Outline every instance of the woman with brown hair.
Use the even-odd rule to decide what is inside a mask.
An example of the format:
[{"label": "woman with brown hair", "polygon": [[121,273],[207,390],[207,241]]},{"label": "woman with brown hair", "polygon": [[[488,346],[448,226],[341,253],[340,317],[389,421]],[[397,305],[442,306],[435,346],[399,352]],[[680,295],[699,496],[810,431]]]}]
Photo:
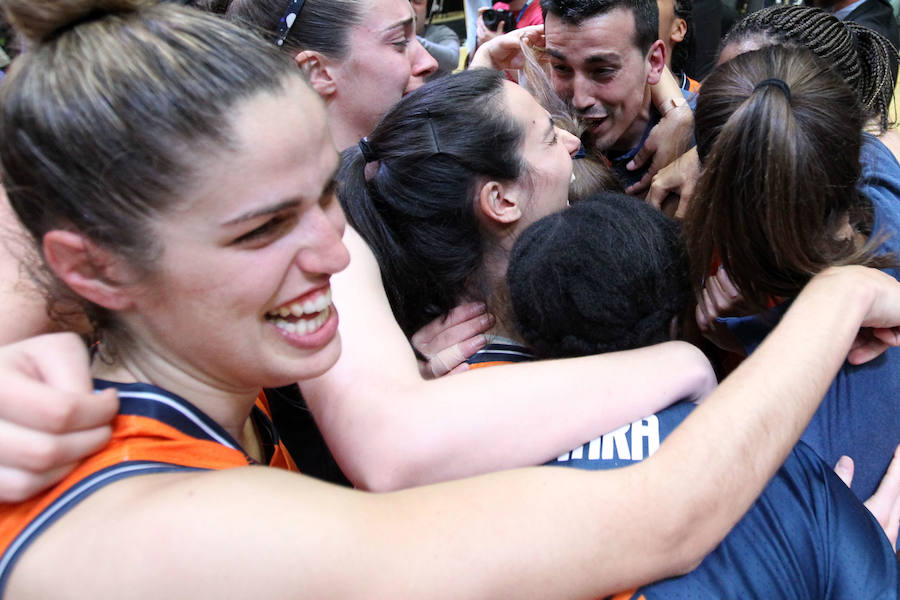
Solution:
[{"label": "woman with brown hair", "polygon": [[[897,179],[900,172],[891,153],[869,134],[860,135],[864,118],[854,93],[829,66],[806,49],[772,46],[738,56],[718,67],[705,81],[695,115],[698,153],[702,164],[701,176],[684,224],[696,287],[703,307],[710,304],[709,296],[718,293],[709,282],[709,266],[719,261],[750,310],[760,314],[727,322],[746,350],[752,350],[811,277],[833,265],[895,266],[900,255],[900,216],[895,195],[873,181]],[[863,499],[872,494],[900,439],[900,410],[895,400],[900,390],[900,354],[888,351],[879,363],[860,368],[845,364],[803,439],[833,465],[842,454],[852,456],[858,465],[852,489]],[[897,278],[898,270],[889,267],[887,272]]]},{"label": "woman with brown hair", "polygon": [[[343,222],[331,181],[339,158],[329,139],[324,109],[293,67],[251,36],[222,21],[171,5],[122,0],[47,3],[7,0],[6,7],[32,43],[0,90],[0,163],[11,201],[56,282],[96,317],[101,348],[74,373],[94,375],[96,388],[116,388],[122,401],[112,441],[61,484],[33,501],[2,505],[0,579],[9,597],[245,598],[251,596],[470,598],[498,597],[593,598],[633,584],[686,571],[711,549],[751,503],[789,450],[862,324],[877,327],[878,341],[853,348],[852,359],[867,361],[898,340],[900,285],[877,272],[855,268],[830,271],[814,278],[759,356],[718,389],[646,463],[603,475],[527,468],[391,494],[373,495],[329,486],[281,469],[246,466],[260,462],[291,466],[265,418],[260,388],[313,377],[334,368],[341,345],[328,280],[348,263],[340,238]],[[0,352],[3,369],[35,374],[49,340],[35,340]],[[705,436],[720,419],[742,417],[743,430]],[[815,371],[798,383],[783,370],[791,366]],[[802,321],[819,320],[821,329],[808,337]],[[69,338],[69,359],[84,360]],[[748,408],[748,388],[759,400]]]}]

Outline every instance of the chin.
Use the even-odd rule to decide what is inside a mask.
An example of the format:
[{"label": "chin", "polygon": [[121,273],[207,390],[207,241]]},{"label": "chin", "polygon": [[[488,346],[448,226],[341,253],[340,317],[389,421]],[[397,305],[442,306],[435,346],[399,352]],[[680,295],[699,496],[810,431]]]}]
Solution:
[{"label": "chin", "polygon": [[285,374],[279,378],[281,382],[275,385],[267,384],[263,387],[278,387],[304,381],[321,376],[335,365],[341,353],[341,343],[340,334],[336,333],[334,337],[324,346],[317,350],[313,354],[291,359],[293,368],[288,368]]}]

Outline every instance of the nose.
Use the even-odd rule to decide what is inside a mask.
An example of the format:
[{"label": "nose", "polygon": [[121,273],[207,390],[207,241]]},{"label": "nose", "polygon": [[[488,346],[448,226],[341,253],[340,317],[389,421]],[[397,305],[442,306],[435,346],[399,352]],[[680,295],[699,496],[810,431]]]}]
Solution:
[{"label": "nose", "polygon": [[424,79],[437,71],[438,67],[438,63],[422,45],[415,36],[411,41],[411,45],[409,51],[412,77],[416,77]]},{"label": "nose", "polygon": [[576,73],[574,77],[572,103],[573,107],[580,113],[586,113],[594,106],[595,100],[592,95],[591,82],[582,74]]},{"label": "nose", "polygon": [[339,272],[348,266],[350,258],[349,253],[342,240],[346,221],[343,212],[335,200],[332,205],[323,208],[317,207],[307,214],[308,222],[302,227],[304,243],[297,255],[297,264],[303,272],[311,274],[330,275]]},{"label": "nose", "polygon": [[558,128],[558,134],[560,137],[564,146],[568,152],[570,156],[574,157],[578,152],[581,146],[581,140],[576,136],[566,130]]}]

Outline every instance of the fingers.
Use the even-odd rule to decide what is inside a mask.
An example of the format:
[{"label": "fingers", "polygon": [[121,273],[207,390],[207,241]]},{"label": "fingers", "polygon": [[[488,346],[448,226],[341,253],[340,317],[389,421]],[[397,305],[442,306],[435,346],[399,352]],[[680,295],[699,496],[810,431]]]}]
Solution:
[{"label": "fingers", "polygon": [[3,463],[5,468],[21,469],[37,473],[45,473],[77,461],[94,452],[107,443],[111,434],[111,427],[107,425],[91,429],[59,435],[22,427],[6,422],[0,422],[0,456],[4,457]]},{"label": "fingers", "polygon": [[[426,325],[412,336],[411,340],[415,348],[424,355],[428,356],[432,351],[436,352],[475,334],[485,332],[494,322],[484,323],[478,319],[487,316],[486,306],[479,302],[473,302],[460,305],[451,310],[446,317],[435,319]],[[457,335],[462,337],[454,338],[445,334],[458,326],[467,323],[474,328],[466,336],[464,330],[457,329]]]},{"label": "fingers", "polygon": [[647,144],[652,140],[648,139],[631,160],[626,165],[626,170],[631,171],[641,168],[656,152],[656,148],[655,144]]},{"label": "fingers", "polygon": [[460,372],[467,369],[458,369],[464,365],[467,358],[486,345],[486,340],[485,336],[479,334],[464,341],[453,345],[442,350],[430,358],[426,366],[427,373],[425,378],[435,378],[440,377],[452,372]]},{"label": "fingers", "polygon": [[[639,181],[626,188],[626,193],[632,195],[639,195],[650,187],[654,175],[648,171]],[[659,205],[653,205],[658,208],[659,208]]]},{"label": "fingers", "polygon": [[34,473],[22,470],[0,466],[0,502],[16,503],[26,500],[55,483],[75,468],[76,464],[72,463],[43,473]]},{"label": "fingers", "polygon": [[847,487],[851,486],[853,478],[855,466],[853,460],[848,456],[842,455],[834,467],[834,471]]},{"label": "fingers", "polygon": [[[652,177],[648,192],[645,201],[659,210],[670,195],[678,192],[678,185],[673,185],[673,179],[667,176],[665,168]],[[634,193],[631,187],[626,190],[627,193]]]},{"label": "fingers", "polygon": [[851,345],[847,360],[854,365],[863,364],[874,359],[886,351],[889,345],[883,341],[875,334],[875,330],[868,328],[862,328]]},{"label": "fingers", "polygon": [[864,503],[882,526],[893,547],[895,548],[900,527],[900,446],[898,446],[885,474],[882,479],[875,493]]},{"label": "fingers", "polygon": [[32,339],[0,349],[0,379],[5,382],[0,395],[0,420],[40,431],[63,433],[94,428],[108,424],[118,409],[116,391],[111,389],[99,394],[93,394],[85,347],[77,337],[69,334],[56,334]]}]

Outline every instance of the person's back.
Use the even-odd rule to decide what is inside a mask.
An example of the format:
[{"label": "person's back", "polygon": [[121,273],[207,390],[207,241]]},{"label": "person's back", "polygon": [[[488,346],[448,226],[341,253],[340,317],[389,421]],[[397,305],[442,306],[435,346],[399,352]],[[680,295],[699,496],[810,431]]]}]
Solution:
[{"label": "person's back", "polygon": [[[512,301],[519,330],[542,358],[561,358],[637,347],[670,338],[689,298],[685,253],[676,224],[650,206],[627,196],[609,194],[590,199],[565,211],[542,219],[523,234],[514,250],[508,274]],[[807,445],[799,443],[752,508],[711,555],[693,572],[622,594],[622,598],[772,597],[790,598],[897,597],[900,580],[894,555],[879,525],[828,466]],[[624,467],[648,458],[693,409],[694,404],[682,402],[589,442],[547,464],[593,470]],[[709,434],[713,438],[741,425],[737,421]]]},{"label": "person's back", "polygon": [[[770,46],[738,56],[720,66],[705,80],[696,111],[697,148],[704,167],[685,224],[695,286],[701,285],[713,264],[720,263],[741,295],[747,316],[728,323],[745,349],[750,352],[766,336],[807,278],[835,264],[858,264],[881,267],[896,279],[900,218],[895,207],[900,165],[877,140],[860,134],[863,120],[856,96],[829,65],[804,48]],[[826,462],[835,463],[842,454],[856,455],[857,467],[852,489],[861,500],[871,496],[900,442],[900,412],[895,399],[900,390],[900,353],[889,352],[867,367],[844,365],[803,438]],[[735,185],[735,173],[740,173],[740,185]]]}]

